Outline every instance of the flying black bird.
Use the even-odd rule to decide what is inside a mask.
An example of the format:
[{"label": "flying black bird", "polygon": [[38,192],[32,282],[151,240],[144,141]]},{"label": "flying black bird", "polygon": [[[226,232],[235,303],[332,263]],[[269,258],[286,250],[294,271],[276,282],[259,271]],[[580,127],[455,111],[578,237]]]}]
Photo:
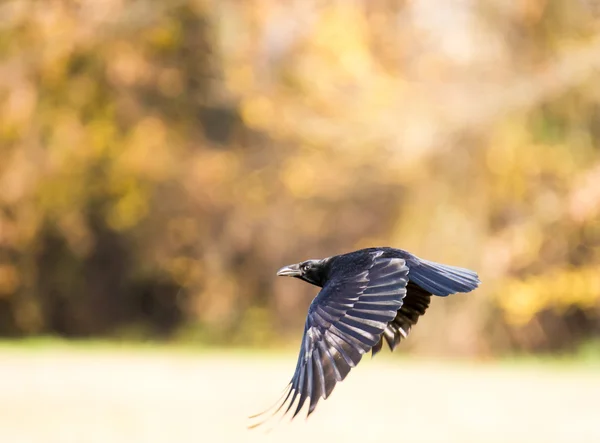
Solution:
[{"label": "flying black bird", "polygon": [[[279,401],[274,405],[276,414],[287,404],[283,415],[288,413],[299,395],[298,403],[292,417],[299,413],[306,401],[310,398],[308,416],[313,412],[319,400],[328,398],[337,383],[342,381],[359,362],[363,355],[371,351],[373,356],[381,350],[384,339],[392,352],[425,312],[429,305],[431,295],[444,297],[457,292],[469,292],[477,288],[480,282],[476,273],[467,269],[441,264],[421,259],[406,251],[387,247],[364,249],[319,260],[310,260],[281,268],[276,275],[295,277],[322,288],[309,307],[300,351],[294,375]],[[250,418],[257,418],[271,410]]]}]

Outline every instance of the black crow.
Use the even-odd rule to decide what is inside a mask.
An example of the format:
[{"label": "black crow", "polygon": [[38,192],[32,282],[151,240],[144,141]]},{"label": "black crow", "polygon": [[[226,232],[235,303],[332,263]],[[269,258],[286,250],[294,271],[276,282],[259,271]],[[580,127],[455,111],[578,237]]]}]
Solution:
[{"label": "black crow", "polygon": [[[379,247],[360,250],[319,260],[310,260],[281,268],[276,275],[295,277],[322,288],[309,306],[297,365],[293,377],[276,406],[275,415],[287,404],[284,414],[288,413],[299,396],[292,419],[299,413],[306,401],[310,399],[307,417],[313,412],[319,400],[328,398],[337,383],[342,381],[359,362],[363,355],[371,351],[373,356],[381,350],[384,340],[393,351],[425,312],[429,305],[431,295],[444,297],[457,292],[469,292],[477,288],[480,282],[477,273],[467,269],[441,264],[421,259],[406,251],[388,247]],[[257,418],[270,410],[251,418]]]}]

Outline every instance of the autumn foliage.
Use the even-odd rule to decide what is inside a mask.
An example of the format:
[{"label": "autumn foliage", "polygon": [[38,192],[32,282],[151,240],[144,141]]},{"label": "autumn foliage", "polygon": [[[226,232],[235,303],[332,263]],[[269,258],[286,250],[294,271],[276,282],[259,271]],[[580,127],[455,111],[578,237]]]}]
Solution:
[{"label": "autumn foliage", "polygon": [[427,1],[290,2],[247,0],[127,1],[13,0],[0,5],[0,331],[5,335],[58,334],[68,336],[190,337],[203,343],[257,345],[297,340],[312,287],[274,277],[281,265],[367,246],[394,245],[426,258],[477,269],[484,283],[477,293],[454,297],[446,304],[434,304],[426,324],[407,345],[429,352],[491,353],[508,349],[570,349],[600,333],[600,54],[600,21],[589,2],[530,0],[511,3],[482,1],[433,4]]}]

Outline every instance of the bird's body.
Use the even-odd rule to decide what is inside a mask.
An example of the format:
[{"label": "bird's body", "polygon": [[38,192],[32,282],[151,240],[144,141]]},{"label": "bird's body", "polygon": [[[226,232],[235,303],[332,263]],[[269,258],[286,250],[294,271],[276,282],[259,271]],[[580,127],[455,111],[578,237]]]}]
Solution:
[{"label": "bird's body", "polygon": [[364,249],[319,260],[309,260],[280,269],[278,275],[295,277],[322,288],[310,305],[295,373],[275,412],[279,412],[286,404],[285,415],[299,398],[293,417],[299,413],[306,401],[310,398],[308,416],[312,413],[321,398],[326,399],[331,393],[337,382],[343,381],[352,368],[358,364],[364,354],[370,352],[374,355],[380,351],[385,340],[392,352],[429,306],[431,295],[444,296],[459,292],[469,292],[475,289],[480,283],[476,273],[467,269],[444,265],[421,259],[404,250],[386,247]]}]

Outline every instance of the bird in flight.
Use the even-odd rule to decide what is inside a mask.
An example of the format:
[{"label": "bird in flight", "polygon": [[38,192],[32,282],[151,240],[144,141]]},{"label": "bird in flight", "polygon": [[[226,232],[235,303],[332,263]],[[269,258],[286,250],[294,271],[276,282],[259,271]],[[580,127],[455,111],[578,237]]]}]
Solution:
[{"label": "bird in flight", "polygon": [[295,277],[322,288],[309,307],[296,369],[292,378],[279,401],[266,411],[250,418],[260,420],[249,428],[261,425],[283,410],[282,417],[287,414],[298,399],[292,420],[309,400],[307,417],[314,411],[320,399],[327,399],[337,383],[344,380],[352,368],[359,363],[363,355],[371,351],[373,357],[382,349],[384,340],[392,352],[429,307],[431,295],[443,297],[456,293],[470,292],[481,284],[475,271],[425,260],[403,250],[387,247],[363,249],[344,254],[321,259],[308,260],[281,268],[276,275]]}]

